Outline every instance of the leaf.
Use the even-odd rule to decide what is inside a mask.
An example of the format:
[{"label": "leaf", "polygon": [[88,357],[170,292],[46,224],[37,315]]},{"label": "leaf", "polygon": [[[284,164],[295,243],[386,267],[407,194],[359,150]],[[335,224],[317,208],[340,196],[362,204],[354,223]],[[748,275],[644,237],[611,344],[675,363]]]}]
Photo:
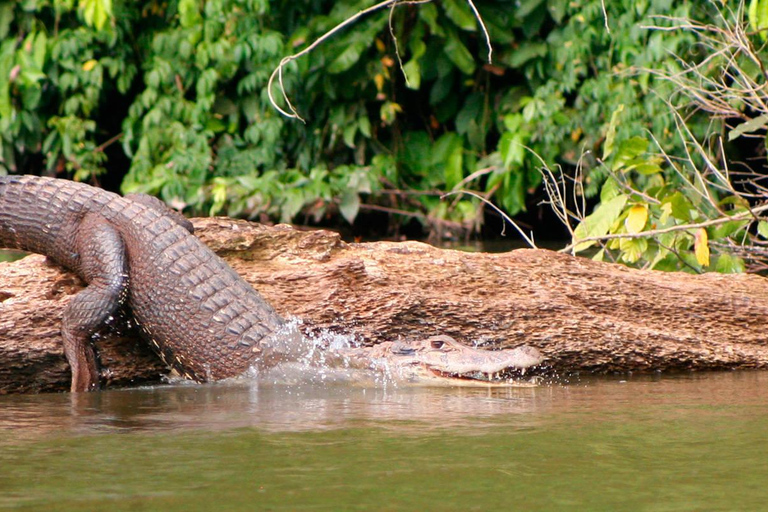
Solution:
[{"label": "leaf", "polygon": [[87,61],[82,65],[82,70],[87,72],[90,71],[97,65],[98,61],[94,59],[91,59]]},{"label": "leaf", "polygon": [[748,17],[749,23],[753,31],[761,31],[760,36],[764,41],[766,38],[766,33],[761,30],[768,28],[768,1],[764,0],[752,0],[749,6],[748,13]]},{"label": "leaf", "polygon": [[606,160],[613,151],[616,132],[616,127],[618,123],[619,115],[624,111],[624,105],[620,104],[612,114],[610,122],[606,134],[606,135],[602,160]]},{"label": "leaf", "polygon": [[462,0],[443,0],[442,5],[446,15],[450,19],[460,28],[467,31],[475,31],[477,27],[477,22],[466,1]]},{"label": "leaf", "polygon": [[388,102],[383,103],[380,109],[380,117],[382,121],[385,125],[391,125],[395,120],[397,114],[402,112],[402,108],[399,104],[392,102],[386,101]]},{"label": "leaf", "polygon": [[503,57],[504,63],[513,68],[519,68],[529,61],[546,55],[548,50],[547,44],[543,42],[527,42],[522,44],[513,52]]},{"label": "leaf", "polygon": [[629,210],[629,212],[625,221],[625,227],[628,233],[633,234],[641,232],[646,224],[648,217],[648,209],[646,205],[634,205]]},{"label": "leaf", "polygon": [[697,261],[701,266],[705,267],[709,266],[710,260],[710,251],[708,245],[708,238],[706,229],[700,228],[695,232],[694,253]]},{"label": "leaf", "polygon": [[612,168],[614,170],[618,170],[631,162],[646,151],[649,143],[647,139],[637,136],[636,136],[622,142],[619,146]]},{"label": "leaf", "polygon": [[360,203],[359,195],[356,190],[350,189],[346,189],[342,195],[340,200],[339,209],[343,217],[351,224],[353,223],[359,211]]},{"label": "leaf", "polygon": [[758,222],[757,229],[758,234],[762,237],[766,239],[768,239],[768,221],[764,221],[762,220]]},{"label": "leaf", "polygon": [[199,11],[198,0],[179,0],[178,8],[181,27],[187,28],[191,27],[201,22],[202,18]]},{"label": "leaf", "polygon": [[662,212],[661,216],[659,218],[659,224],[664,225],[666,224],[669,218],[672,213],[672,207],[671,203],[667,202],[662,204],[660,208]]},{"label": "leaf", "polygon": [[344,51],[343,51],[328,65],[327,72],[331,74],[338,74],[348,70],[355,64],[358,62],[365,48],[365,45],[359,43],[348,45]]},{"label": "leaf", "polygon": [[652,162],[645,162],[639,164],[635,166],[633,170],[642,175],[653,175],[661,172],[662,170],[659,164]]},{"label": "leaf", "polygon": [[83,12],[83,19],[87,25],[94,27],[98,30],[101,30],[106,23],[112,16],[112,0],[79,0],[79,7]]},{"label": "leaf", "polygon": [[600,201],[604,203],[620,194],[621,189],[618,183],[614,178],[609,176],[603,184],[600,193]]},{"label": "leaf", "polygon": [[666,204],[670,204],[671,208],[671,213],[674,218],[685,222],[689,222],[692,220],[691,211],[693,207],[689,200],[679,191],[663,199],[662,204],[662,208]]},{"label": "leaf", "polygon": [[456,144],[451,152],[445,165],[445,181],[447,189],[453,189],[463,178],[463,147],[461,143],[461,139],[456,138]]},{"label": "leaf", "polygon": [[418,61],[414,58],[412,59],[403,66],[403,72],[407,80],[406,84],[408,88],[415,90],[419,90],[421,83],[421,71],[420,66]]},{"label": "leaf", "polygon": [[740,124],[728,133],[728,140],[731,141],[747,133],[751,133],[765,128],[768,123],[768,114],[764,114]]},{"label": "leaf", "polygon": [[343,140],[346,146],[350,148],[354,148],[355,146],[354,140],[358,129],[358,123],[348,123],[343,130]]},{"label": "leaf", "polygon": [[45,33],[41,31],[37,35],[35,39],[33,50],[33,60],[38,70],[42,70],[44,66],[47,47],[47,37]]},{"label": "leaf", "polygon": [[635,263],[644,255],[648,248],[648,241],[643,238],[638,238],[636,239],[620,239],[619,244],[619,248],[622,254],[621,255],[622,260],[628,263]]},{"label": "leaf", "polygon": [[722,273],[743,273],[745,270],[745,263],[741,258],[725,253],[718,255],[715,271]]},{"label": "leaf", "polygon": [[[628,198],[626,194],[621,194],[606,202],[600,204],[593,213],[586,217],[574,230],[574,242],[590,237],[599,237],[605,235],[621,214]],[[576,244],[574,249],[575,253],[581,251],[595,244],[595,241],[589,241]]]},{"label": "leaf", "polygon": [[448,32],[448,40],[444,47],[444,54],[466,75],[471,75],[475,69],[475,62],[470,52],[462,42],[454,31]]}]

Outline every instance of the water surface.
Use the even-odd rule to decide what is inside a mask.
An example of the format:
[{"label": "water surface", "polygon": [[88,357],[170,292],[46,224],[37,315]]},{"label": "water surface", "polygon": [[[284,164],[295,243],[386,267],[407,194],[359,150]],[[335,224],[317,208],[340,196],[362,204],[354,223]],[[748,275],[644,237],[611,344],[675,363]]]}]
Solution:
[{"label": "water surface", "polygon": [[411,388],[399,386],[360,387],[349,384],[258,384],[245,382],[207,385],[180,385],[95,393],[77,397],[67,394],[0,396],[0,510],[102,511],[325,510],[753,510],[764,510],[768,475],[768,372],[731,372],[631,378],[591,378],[530,388]]}]

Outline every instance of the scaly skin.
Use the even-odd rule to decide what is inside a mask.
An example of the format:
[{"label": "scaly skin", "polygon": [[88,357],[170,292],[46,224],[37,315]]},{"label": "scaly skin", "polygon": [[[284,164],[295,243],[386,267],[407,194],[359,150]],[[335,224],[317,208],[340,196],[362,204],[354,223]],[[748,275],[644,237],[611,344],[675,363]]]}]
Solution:
[{"label": "scaly skin", "polygon": [[63,314],[62,326],[65,354],[72,368],[72,391],[87,391],[98,387],[98,369],[90,337],[123,302],[128,303],[138,324],[164,361],[186,377],[198,381],[217,380],[241,374],[257,360],[261,351],[260,342],[283,326],[283,321],[266,301],[234,271],[191,233],[191,224],[157,200],[143,195],[125,197],[83,184],[62,180],[29,176],[0,176],[0,247],[15,248],[43,254],[81,276],[88,286],[71,300]]},{"label": "scaly skin", "polygon": [[482,350],[463,345],[447,335],[437,335],[426,339],[404,342],[384,342],[373,347],[344,348],[336,351],[343,359],[344,366],[377,370],[385,370],[393,378],[414,384],[463,386],[480,385],[504,385],[509,383],[497,377],[510,370],[520,370],[524,373],[526,369],[541,364],[545,357],[534,347],[525,345],[512,349],[492,350]]}]

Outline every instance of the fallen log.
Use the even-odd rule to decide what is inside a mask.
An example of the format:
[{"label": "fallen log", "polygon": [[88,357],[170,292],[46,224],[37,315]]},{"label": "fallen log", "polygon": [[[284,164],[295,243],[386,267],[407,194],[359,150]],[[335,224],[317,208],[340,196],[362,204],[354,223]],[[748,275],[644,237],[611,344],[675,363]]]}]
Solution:
[{"label": "fallen log", "polygon": [[[267,298],[283,316],[302,319],[301,329],[309,335],[327,331],[353,336],[367,346],[389,340],[424,338],[444,333],[462,342],[490,348],[535,345],[546,357],[547,370],[564,374],[581,371],[607,372],[768,367],[768,281],[756,275],[694,275],[635,270],[543,250],[518,250],[501,254],[471,253],[439,249],[417,242],[345,244],[335,232],[305,231],[285,226],[271,227],[223,218],[195,219],[196,234]],[[74,275],[48,263],[43,256],[31,256],[12,263],[0,263],[0,393],[68,390],[70,377],[59,334],[61,314],[67,302],[83,285]],[[118,318],[95,337],[105,383],[114,386],[157,381],[168,371],[142,341],[127,317]]]}]

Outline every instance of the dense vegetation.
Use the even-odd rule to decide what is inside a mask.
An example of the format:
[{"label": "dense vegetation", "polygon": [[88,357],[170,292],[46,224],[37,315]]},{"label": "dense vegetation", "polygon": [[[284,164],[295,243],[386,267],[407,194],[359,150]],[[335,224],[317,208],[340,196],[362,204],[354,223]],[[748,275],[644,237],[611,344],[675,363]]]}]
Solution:
[{"label": "dense vegetation", "polygon": [[[569,196],[575,179],[577,196],[602,201],[602,206],[576,229],[576,237],[624,233],[693,222],[723,213],[722,208],[703,205],[684,188],[688,176],[655,154],[651,136],[670,156],[685,156],[691,141],[679,136],[682,117],[675,117],[667,102],[682,85],[665,78],[686,70],[687,61],[705,61],[706,52],[692,51],[700,37],[695,30],[651,30],[641,25],[674,26],[674,20],[654,18],[656,14],[721,22],[711,5],[667,1],[536,0],[475,2],[493,42],[492,62],[476,17],[465,0],[404,4],[369,15],[285,68],[284,90],[307,124],[282,117],[268,101],[265,84],[282,58],[299,50],[370,3],[354,0],[285,2],[257,0],[114,2],[110,0],[27,0],[0,4],[0,172],[29,172],[69,176],[90,182],[126,170],[122,190],[152,193],[192,214],[224,214],[254,218],[264,214],[282,222],[340,216],[352,223],[362,209],[390,211],[417,218],[429,229],[476,229],[483,220],[483,203],[470,195],[440,200],[442,191],[473,190],[514,215],[537,203],[545,165],[556,181],[566,175]],[[703,259],[700,231],[677,231],[661,242],[643,237],[609,241],[597,256],[664,268],[740,270],[744,263],[726,247],[729,236],[748,233],[752,224],[745,220],[708,234],[723,243],[723,259]],[[713,127],[706,115],[683,118],[695,141]],[[587,212],[565,196],[560,210],[576,224]],[[727,190],[730,209],[747,207],[749,202]],[[753,1],[753,24],[761,24],[762,2]],[[692,155],[689,163],[700,165],[702,156]]]}]

